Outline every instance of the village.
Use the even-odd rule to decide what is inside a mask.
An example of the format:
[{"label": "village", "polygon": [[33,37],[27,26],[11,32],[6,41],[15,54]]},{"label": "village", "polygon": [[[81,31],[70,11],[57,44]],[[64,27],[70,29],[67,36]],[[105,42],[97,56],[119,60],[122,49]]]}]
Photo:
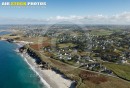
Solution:
[{"label": "village", "polygon": [[[42,32],[39,31],[43,29],[37,30],[30,30],[33,32],[27,32],[29,33],[25,36],[32,37],[32,33],[33,33],[33,37],[39,36],[48,37],[52,39],[48,42],[45,42],[49,44],[45,46],[44,45],[45,41],[43,44],[43,46],[40,46],[40,48],[41,52],[45,52],[45,53],[49,54],[48,57],[54,59],[59,60],[65,63],[81,68],[88,70],[94,71],[102,73],[114,75],[112,70],[106,67],[103,63],[108,62],[118,64],[128,64],[130,54],[128,46],[130,44],[128,40],[129,32],[130,31],[117,32],[113,32],[109,35],[95,35],[90,32],[94,30],[81,30],[83,29],[79,27],[74,25],[69,31],[69,26],[65,27],[63,26],[58,27],[60,26],[55,25],[50,28],[49,29],[44,35],[41,35]],[[73,28],[75,29],[71,30]],[[107,28],[106,31],[108,31]],[[53,45],[50,44],[53,43]]]},{"label": "village", "polygon": [[[17,34],[12,34],[8,36],[10,37],[4,36],[9,43],[23,42],[26,43],[26,46],[20,48],[20,51],[26,54],[35,59],[35,61],[37,64],[42,70],[47,69],[52,69],[58,72],[63,74],[62,71],[66,73],[66,69],[62,70],[64,68],[61,63],[68,65],[67,68],[69,70],[70,67],[68,67],[69,66],[73,66],[73,68],[76,68],[96,73],[105,75],[109,75],[113,77],[118,77],[122,79],[129,80],[129,75],[125,75],[121,72],[124,71],[129,73],[130,72],[126,70],[129,68],[130,56],[130,43],[129,38],[130,40],[130,34],[129,30],[123,30],[116,32],[114,31],[116,30],[104,29],[100,29],[96,30],[96,29],[91,30],[91,28],[88,30],[82,30],[85,28],[82,28],[76,25],[70,25],[66,26],[62,25],[60,26],[54,25],[47,30],[44,29],[48,27],[43,26],[43,30],[42,27],[31,29],[30,27],[26,27],[30,29],[30,30],[21,29],[23,32],[20,31],[20,36]],[[59,64],[54,64],[54,63],[58,63]],[[25,49],[25,51],[21,51]],[[115,69],[119,69],[119,71],[117,70]],[[122,74],[124,75],[120,75],[120,73]]]}]

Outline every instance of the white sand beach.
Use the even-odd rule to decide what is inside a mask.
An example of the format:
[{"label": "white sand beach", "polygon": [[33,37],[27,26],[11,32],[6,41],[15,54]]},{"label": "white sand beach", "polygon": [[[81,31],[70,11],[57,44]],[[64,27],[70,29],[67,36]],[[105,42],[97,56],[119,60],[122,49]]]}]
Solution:
[{"label": "white sand beach", "polygon": [[73,82],[73,81],[63,78],[62,75],[59,74],[52,70],[41,70],[41,68],[39,68],[35,62],[36,61],[27,54],[28,53],[25,53],[21,54],[21,55],[32,69],[33,70],[35,71],[37,75],[41,78],[41,80],[47,87],[48,88],[73,88],[75,87],[71,86]]}]

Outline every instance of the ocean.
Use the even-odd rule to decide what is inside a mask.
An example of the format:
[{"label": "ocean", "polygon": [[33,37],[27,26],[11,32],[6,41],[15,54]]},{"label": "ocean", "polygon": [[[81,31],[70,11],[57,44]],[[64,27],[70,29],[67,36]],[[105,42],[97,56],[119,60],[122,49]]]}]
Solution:
[{"label": "ocean", "polygon": [[18,46],[14,44],[9,43],[5,41],[0,41],[0,88],[46,88],[44,84],[40,81],[40,79],[36,74],[28,65],[24,60],[19,54],[15,52],[15,50]]}]

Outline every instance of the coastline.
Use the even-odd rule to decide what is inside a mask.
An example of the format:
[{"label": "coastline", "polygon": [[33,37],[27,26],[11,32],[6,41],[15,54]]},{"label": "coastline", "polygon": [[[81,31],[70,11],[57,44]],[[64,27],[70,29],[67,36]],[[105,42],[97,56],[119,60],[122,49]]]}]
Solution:
[{"label": "coastline", "polygon": [[59,74],[52,70],[41,70],[40,66],[39,68],[38,66],[35,62],[35,60],[26,53],[24,52],[25,53],[20,53],[20,55],[23,59],[24,57],[24,59],[30,67],[40,78],[44,85],[48,88],[74,88],[72,85],[73,83],[74,82],[68,79],[63,78],[62,75]]},{"label": "coastline", "polygon": [[[50,85],[44,80],[43,77],[41,77],[41,75],[39,74],[39,72],[36,71],[36,67],[35,66],[32,66],[31,62],[29,62],[29,59],[26,59],[29,58],[28,56],[25,55],[25,54],[20,54],[20,55],[29,66],[36,73],[36,75],[40,77],[40,79],[47,88],[51,88]],[[31,57],[30,58],[31,58]]]}]

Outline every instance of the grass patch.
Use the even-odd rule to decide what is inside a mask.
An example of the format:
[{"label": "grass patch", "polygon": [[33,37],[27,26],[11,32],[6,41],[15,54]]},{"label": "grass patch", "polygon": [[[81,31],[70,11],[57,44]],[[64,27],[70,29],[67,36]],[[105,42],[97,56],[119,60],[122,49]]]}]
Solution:
[{"label": "grass patch", "polygon": [[121,64],[107,63],[103,63],[107,68],[111,69],[114,73],[120,77],[124,78],[125,79],[130,80],[130,66],[129,65]]},{"label": "grass patch", "polygon": [[66,43],[62,44],[58,44],[59,48],[64,48],[71,47],[75,47],[76,45],[72,43]]},{"label": "grass patch", "polygon": [[92,30],[90,33],[90,34],[98,36],[101,35],[109,35],[113,33],[113,31],[101,29],[100,30],[96,29],[98,30]]}]

